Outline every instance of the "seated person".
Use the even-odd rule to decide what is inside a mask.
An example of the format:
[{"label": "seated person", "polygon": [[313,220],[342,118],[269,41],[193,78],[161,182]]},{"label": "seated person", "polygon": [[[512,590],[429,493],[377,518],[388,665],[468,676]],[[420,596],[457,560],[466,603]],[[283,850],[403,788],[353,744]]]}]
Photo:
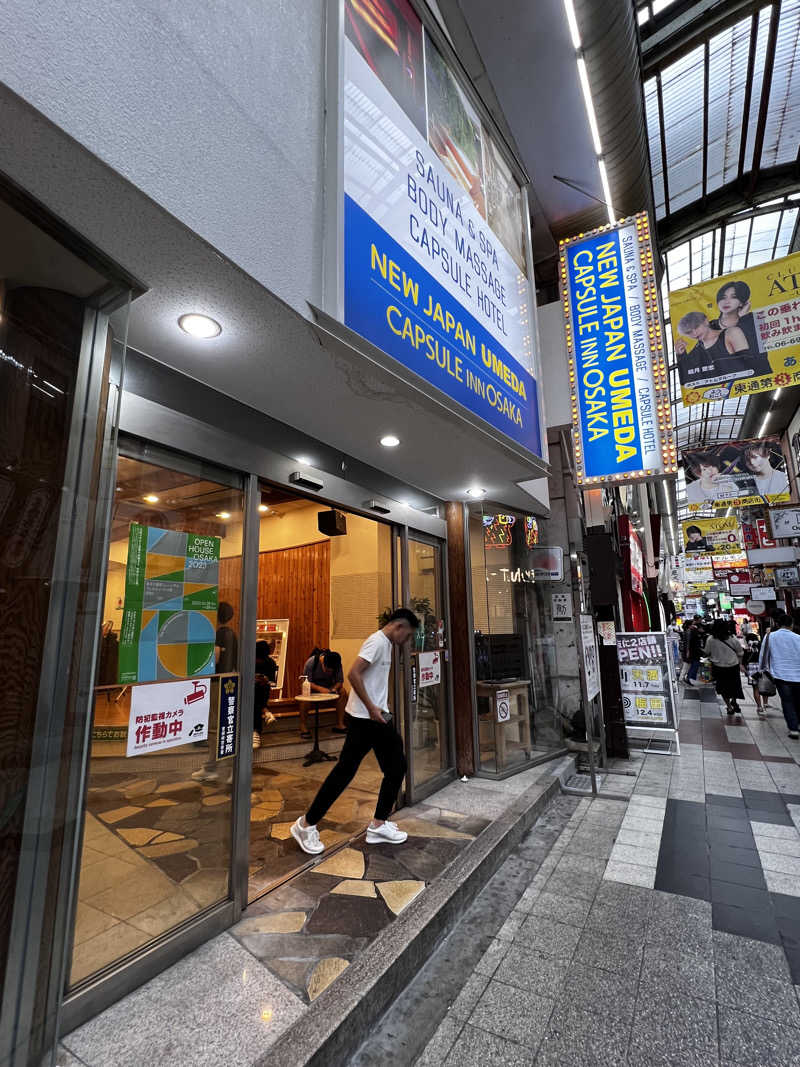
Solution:
[{"label": "seated person", "polygon": [[[336,725],[333,729],[335,733],[346,733],[344,717],[348,694],[344,687],[344,678],[340,653],[326,649],[315,649],[303,668],[303,675],[309,679],[312,693],[322,693],[337,694],[339,698],[336,705]],[[301,735],[305,739],[310,737],[307,719],[307,706],[301,702],[299,708]]]},{"label": "seated person", "polygon": [[277,679],[278,671],[278,666],[272,656],[275,646],[274,642],[256,641],[255,684],[254,702],[253,711],[254,716],[253,731],[253,748],[259,748],[261,744],[261,731],[264,724],[275,720],[268,708],[271,690]]}]

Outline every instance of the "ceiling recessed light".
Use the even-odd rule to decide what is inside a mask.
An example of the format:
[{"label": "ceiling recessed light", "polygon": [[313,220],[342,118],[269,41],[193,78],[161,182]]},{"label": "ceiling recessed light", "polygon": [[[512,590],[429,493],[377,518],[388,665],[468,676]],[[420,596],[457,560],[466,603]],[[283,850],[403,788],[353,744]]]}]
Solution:
[{"label": "ceiling recessed light", "polygon": [[160,498],[156,495],[152,494],[148,494],[143,497],[145,502],[152,504],[158,503]]},{"label": "ceiling recessed light", "polygon": [[297,456],[295,458],[296,462],[304,466],[312,466],[312,462],[311,459],[305,456]]},{"label": "ceiling recessed light", "polygon": [[392,448],[399,446],[401,440],[395,435],[389,434],[384,436],[380,439],[380,443],[383,447]]},{"label": "ceiling recessed light", "polygon": [[262,513],[266,513],[270,510],[268,506],[267,505],[262,503],[258,507],[258,511]]},{"label": "ceiling recessed light", "polygon": [[194,313],[179,316],[178,324],[183,331],[195,338],[208,339],[218,336],[222,331],[221,325],[215,320],[205,315]]},{"label": "ceiling recessed light", "polygon": [[480,498],[486,495],[486,490],[482,488],[478,487],[472,487],[466,490],[466,495],[467,495],[473,498]]},{"label": "ceiling recessed light", "polygon": [[216,517],[221,519],[226,520],[231,518],[231,513],[227,511],[220,511],[222,512],[216,513]]}]

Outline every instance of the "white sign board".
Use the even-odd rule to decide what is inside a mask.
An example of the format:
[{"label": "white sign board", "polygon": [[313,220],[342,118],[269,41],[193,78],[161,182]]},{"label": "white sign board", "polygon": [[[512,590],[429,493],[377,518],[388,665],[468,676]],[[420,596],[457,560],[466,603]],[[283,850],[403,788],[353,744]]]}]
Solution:
[{"label": "white sign board", "polygon": [[597,623],[597,632],[606,645],[616,645],[616,635],[615,624],[613,620],[604,620]]},{"label": "white sign board", "polygon": [[435,685],[439,683],[441,679],[441,654],[438,650],[433,652],[421,652],[418,657],[419,669],[419,688],[423,688]]},{"label": "white sign board", "polygon": [[781,587],[791,587],[800,584],[800,574],[797,566],[788,566],[784,567],[775,567],[775,576],[776,586]]},{"label": "white sign board", "polygon": [[664,695],[653,695],[623,692],[622,697],[624,718],[626,722],[640,724],[668,725],[669,721],[667,703]]},{"label": "white sign board", "polygon": [[586,687],[586,695],[588,700],[594,699],[600,691],[600,677],[598,656],[593,617],[589,615],[580,614],[580,623],[581,641]]},{"label": "white sign board", "polygon": [[773,539],[796,537],[800,536],[800,507],[770,508],[768,513],[772,530]]},{"label": "white sign board", "polygon": [[751,595],[754,600],[776,600],[776,593],[774,587],[751,586]]},{"label": "white sign board", "polygon": [[762,601],[750,600],[747,601],[746,608],[751,615],[760,616],[764,614],[766,609],[766,604]]},{"label": "white sign board", "polygon": [[498,690],[496,693],[496,713],[498,722],[508,722],[510,719],[510,690]]},{"label": "white sign board", "polygon": [[657,664],[643,666],[625,665],[620,666],[621,689],[633,692],[661,692],[665,689],[662,667]]},{"label": "white sign board", "polygon": [[164,683],[132,685],[131,700],[126,756],[131,757],[207,739],[210,708],[210,677],[198,679]]},{"label": "white sign board", "polygon": [[551,594],[552,614],[553,621],[571,620],[573,618],[572,601],[571,593],[559,592],[554,592]]}]

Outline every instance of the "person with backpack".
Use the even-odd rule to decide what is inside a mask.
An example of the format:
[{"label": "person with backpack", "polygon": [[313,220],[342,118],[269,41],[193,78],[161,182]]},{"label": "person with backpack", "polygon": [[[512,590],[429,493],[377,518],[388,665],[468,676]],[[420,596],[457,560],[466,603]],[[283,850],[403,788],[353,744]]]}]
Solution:
[{"label": "person with backpack", "polygon": [[706,642],[705,653],[711,662],[713,678],[717,694],[724,700],[729,717],[741,713],[737,700],[744,699],[741,683],[741,671],[740,666],[743,655],[743,649],[738,639],[731,634],[731,624],[723,619],[716,619],[712,624],[711,633]]},{"label": "person with backpack", "polygon": [[[309,681],[312,693],[335,694],[339,697],[336,707],[336,726],[332,728],[334,733],[347,734],[344,719],[348,696],[345,690],[341,654],[329,649],[314,648],[303,669],[303,674]],[[308,726],[306,705],[300,703],[299,708],[301,738],[309,740],[311,736]]]},{"label": "person with backpack", "polygon": [[775,618],[775,626],[767,635],[762,644],[759,660],[759,670],[767,673],[773,680],[777,689],[788,730],[788,736],[792,739],[800,739],[800,635],[792,631],[792,620],[786,612],[779,612]]}]

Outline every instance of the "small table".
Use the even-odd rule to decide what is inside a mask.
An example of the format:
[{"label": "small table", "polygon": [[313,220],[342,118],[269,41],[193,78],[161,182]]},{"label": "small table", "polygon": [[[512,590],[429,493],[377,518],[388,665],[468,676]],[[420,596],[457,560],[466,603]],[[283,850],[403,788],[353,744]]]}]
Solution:
[{"label": "small table", "polygon": [[316,705],[314,736],[314,744],[304,761],[302,766],[308,766],[316,762],[335,761],[337,757],[332,756],[322,751],[319,747],[318,733],[319,729],[319,715],[320,705],[327,703],[336,703],[339,699],[339,694],[331,693],[314,693],[307,696],[300,695],[294,698],[299,703],[304,703]]}]

